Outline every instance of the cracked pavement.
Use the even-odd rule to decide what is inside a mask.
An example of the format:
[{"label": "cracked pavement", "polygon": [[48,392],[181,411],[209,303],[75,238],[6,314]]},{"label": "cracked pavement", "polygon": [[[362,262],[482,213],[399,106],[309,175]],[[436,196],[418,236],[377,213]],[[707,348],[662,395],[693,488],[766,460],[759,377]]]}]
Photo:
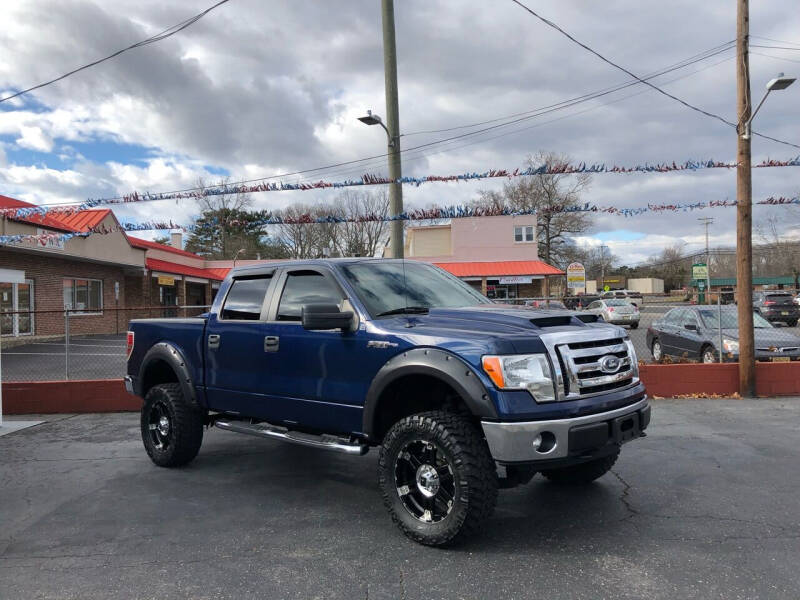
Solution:
[{"label": "cracked pavement", "polygon": [[797,597],[800,586],[800,469],[800,400],[656,400],[648,437],[626,445],[612,472],[586,488],[564,488],[535,477],[531,484],[500,492],[498,507],[483,536],[449,550],[425,548],[408,541],[396,530],[385,512],[376,483],[376,453],[351,457],[214,430],[208,430],[198,459],[186,468],[170,471],[152,466],[140,443],[137,414],[78,415],[66,418],[47,416],[43,425],[0,437],[0,598],[103,598],[350,598],[699,598],[741,599]]}]

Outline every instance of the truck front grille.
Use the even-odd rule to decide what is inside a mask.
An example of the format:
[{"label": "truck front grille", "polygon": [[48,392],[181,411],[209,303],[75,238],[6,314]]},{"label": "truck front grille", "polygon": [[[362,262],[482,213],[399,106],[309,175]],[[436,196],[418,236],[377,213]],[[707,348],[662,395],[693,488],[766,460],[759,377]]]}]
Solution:
[{"label": "truck front grille", "polygon": [[555,333],[546,340],[554,363],[561,372],[559,378],[559,400],[571,400],[628,386],[638,381],[639,377],[638,366],[634,349],[630,340],[619,336],[597,339],[597,331],[590,334],[560,336]]}]

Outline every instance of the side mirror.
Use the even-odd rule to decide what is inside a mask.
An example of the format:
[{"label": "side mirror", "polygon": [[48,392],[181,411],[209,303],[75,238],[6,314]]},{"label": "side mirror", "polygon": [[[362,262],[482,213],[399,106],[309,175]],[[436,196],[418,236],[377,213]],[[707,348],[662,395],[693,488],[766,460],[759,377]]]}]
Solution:
[{"label": "side mirror", "polygon": [[303,328],[307,330],[331,330],[338,329],[349,331],[353,322],[354,313],[351,311],[342,312],[336,304],[307,304],[302,306],[301,319]]},{"label": "side mirror", "polygon": [[685,329],[692,331],[697,331],[698,329],[697,325],[695,324],[689,323],[684,325]]}]

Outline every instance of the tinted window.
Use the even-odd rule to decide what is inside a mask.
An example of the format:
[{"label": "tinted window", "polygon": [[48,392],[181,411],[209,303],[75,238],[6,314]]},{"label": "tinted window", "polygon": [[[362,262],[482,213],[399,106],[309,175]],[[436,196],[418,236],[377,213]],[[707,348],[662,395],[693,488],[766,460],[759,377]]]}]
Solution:
[{"label": "tinted window", "polygon": [[587,308],[588,309],[593,309],[591,310],[597,309],[601,307],[601,303],[596,301],[591,303],[590,303]]},{"label": "tinted window", "polygon": [[768,294],[764,297],[766,301],[772,301],[778,304],[791,304],[793,301],[792,296],[788,294]]},{"label": "tinted window", "polygon": [[626,293],[621,291],[619,292],[615,292],[614,296],[617,298],[624,298],[626,297]]},{"label": "tinted window", "polygon": [[260,318],[261,310],[271,276],[254,278],[235,279],[225,301],[222,311],[222,319],[251,320],[256,320]]},{"label": "tinted window", "polygon": [[470,306],[487,303],[486,298],[465,283],[439,268],[414,261],[397,262],[365,261],[342,267],[342,271],[353,286],[358,296],[372,316],[409,306],[432,308],[449,308]]},{"label": "tinted window", "polygon": [[277,319],[281,321],[300,321],[302,308],[304,304],[322,303],[339,305],[343,299],[343,295],[334,282],[316,271],[295,271],[288,274],[278,309]]}]

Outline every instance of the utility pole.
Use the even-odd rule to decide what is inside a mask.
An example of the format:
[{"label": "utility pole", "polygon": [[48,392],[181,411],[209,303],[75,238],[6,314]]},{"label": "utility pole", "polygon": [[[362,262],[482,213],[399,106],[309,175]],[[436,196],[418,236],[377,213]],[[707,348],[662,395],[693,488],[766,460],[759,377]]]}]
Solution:
[{"label": "utility pole", "polygon": [[600,251],[601,273],[601,288],[597,291],[602,292],[605,288],[605,270],[604,253],[604,249],[607,246],[600,244]]},{"label": "utility pole", "polygon": [[[397,216],[403,212],[402,186],[398,181],[402,175],[400,147],[399,104],[398,100],[397,67],[395,35],[394,4],[393,0],[382,0],[382,10],[384,62],[387,129],[389,136],[388,152],[389,175],[393,182],[389,186],[389,211],[391,216]],[[391,253],[393,258],[404,258],[404,229],[402,220],[395,219],[391,221],[390,237],[391,241]]]},{"label": "utility pole", "polygon": [[709,225],[713,223],[714,219],[710,217],[701,217],[697,219],[705,226],[705,237],[706,259],[706,304],[710,304],[710,295],[711,291],[710,280],[710,263],[709,240],[709,230],[708,232]]},{"label": "utility pole", "polygon": [[755,393],[755,364],[752,296],[752,197],[751,142],[747,131],[752,109],[750,97],[749,54],[749,0],[737,0],[737,58],[736,63],[737,85],[737,283],[738,326],[739,332],[739,392],[742,397],[753,397]]}]

